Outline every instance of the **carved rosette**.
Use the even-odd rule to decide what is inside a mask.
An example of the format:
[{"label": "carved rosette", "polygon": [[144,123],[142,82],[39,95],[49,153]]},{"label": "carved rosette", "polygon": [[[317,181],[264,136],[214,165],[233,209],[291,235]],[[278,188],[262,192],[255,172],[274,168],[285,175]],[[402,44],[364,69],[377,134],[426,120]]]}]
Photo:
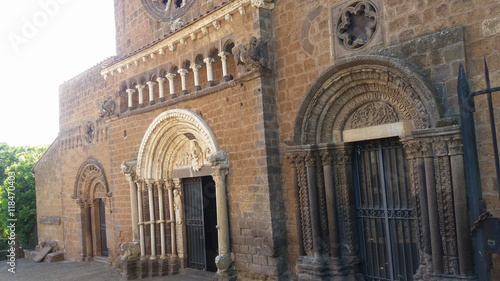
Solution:
[{"label": "carved rosette", "polygon": [[339,20],[337,28],[337,35],[339,42],[343,46],[348,49],[357,49],[364,46],[372,39],[377,27],[378,16],[375,7],[368,1],[359,1],[361,2],[356,2],[344,9]]}]

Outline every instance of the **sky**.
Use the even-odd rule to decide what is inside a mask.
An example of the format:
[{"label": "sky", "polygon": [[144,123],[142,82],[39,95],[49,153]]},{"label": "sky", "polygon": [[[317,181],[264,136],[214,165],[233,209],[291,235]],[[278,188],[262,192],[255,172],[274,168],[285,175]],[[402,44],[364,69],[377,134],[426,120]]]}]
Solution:
[{"label": "sky", "polygon": [[34,0],[22,1],[5,1],[0,12],[0,142],[5,142],[12,146],[39,145],[50,144],[56,139],[59,129],[59,86],[73,77],[111,56],[115,55],[115,30],[114,21],[113,0]]}]

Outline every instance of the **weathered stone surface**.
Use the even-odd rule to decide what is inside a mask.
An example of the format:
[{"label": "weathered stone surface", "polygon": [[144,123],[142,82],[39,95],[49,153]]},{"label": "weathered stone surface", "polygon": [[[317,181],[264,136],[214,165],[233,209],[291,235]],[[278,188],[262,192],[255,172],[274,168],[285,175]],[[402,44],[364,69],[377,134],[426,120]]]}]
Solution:
[{"label": "weathered stone surface", "polygon": [[36,254],[36,255],[33,259],[34,262],[41,262],[45,257],[52,249],[54,247],[48,246],[44,247]]},{"label": "weathered stone surface", "polygon": [[55,225],[60,225],[61,221],[61,217],[59,216],[44,216],[40,217],[40,224]]},{"label": "weathered stone surface", "polygon": [[47,254],[45,258],[44,257],[44,262],[56,262],[63,261],[64,259],[64,252],[55,252]]}]

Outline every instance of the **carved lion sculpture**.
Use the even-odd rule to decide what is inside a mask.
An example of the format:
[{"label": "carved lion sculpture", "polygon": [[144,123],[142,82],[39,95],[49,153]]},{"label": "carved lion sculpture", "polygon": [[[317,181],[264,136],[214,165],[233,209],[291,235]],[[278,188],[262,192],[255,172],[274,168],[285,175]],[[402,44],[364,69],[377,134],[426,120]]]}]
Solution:
[{"label": "carved lion sculpture", "polygon": [[111,117],[114,113],[116,105],[114,101],[115,100],[110,99],[109,100],[103,101],[99,101],[98,105],[100,110],[100,114],[99,115],[101,118],[106,117]]},{"label": "carved lion sculpture", "polygon": [[244,45],[240,44],[236,46],[232,49],[232,53],[234,54],[234,58],[236,65],[246,65],[252,67],[260,67],[267,68],[267,62],[265,58],[263,58],[262,51],[264,46],[268,43],[262,40],[255,37],[251,37],[249,41],[248,48]]},{"label": "carved lion sculpture", "polygon": [[140,247],[138,242],[126,242],[121,244],[121,250],[123,253],[121,257],[120,256],[121,261],[127,262],[130,261],[138,260],[140,256]]}]

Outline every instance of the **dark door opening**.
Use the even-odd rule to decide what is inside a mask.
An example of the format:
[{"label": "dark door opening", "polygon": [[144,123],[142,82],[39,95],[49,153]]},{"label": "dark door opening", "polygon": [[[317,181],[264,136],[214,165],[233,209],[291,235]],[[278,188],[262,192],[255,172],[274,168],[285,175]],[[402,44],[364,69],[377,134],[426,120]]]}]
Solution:
[{"label": "dark door opening", "polygon": [[103,200],[99,198],[99,217],[100,227],[101,255],[104,256],[108,256],[108,251],[107,242],[106,231],[105,210],[105,204]]},{"label": "dark door opening", "polygon": [[414,226],[414,212],[411,203],[411,194],[409,189],[405,155],[402,144],[395,138],[357,143],[353,152],[353,162],[356,199],[356,211],[360,240],[360,253],[363,274],[367,280],[412,280],[418,266],[418,257]]},{"label": "dark door opening", "polygon": [[214,272],[217,270],[215,263],[215,258],[218,253],[218,242],[216,225],[217,225],[216,207],[215,184],[211,176],[206,177],[185,179],[183,181],[183,185],[185,197],[184,208],[186,225],[187,247],[187,267],[202,270]]}]

